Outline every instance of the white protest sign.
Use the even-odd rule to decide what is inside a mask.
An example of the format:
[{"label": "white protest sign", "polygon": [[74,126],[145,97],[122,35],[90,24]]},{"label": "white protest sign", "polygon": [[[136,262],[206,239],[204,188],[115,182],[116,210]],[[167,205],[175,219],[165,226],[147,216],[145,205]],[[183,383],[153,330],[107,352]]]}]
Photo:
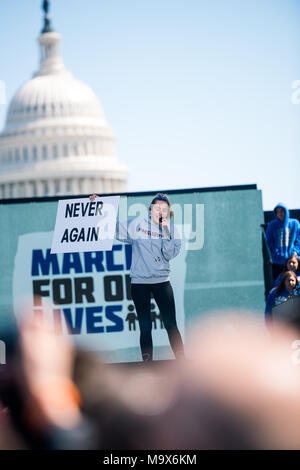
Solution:
[{"label": "white protest sign", "polygon": [[51,253],[89,252],[92,251],[111,251],[115,233],[116,221],[120,196],[108,196],[106,197],[98,197],[93,203],[88,198],[59,200],[54,233],[52,242]]}]

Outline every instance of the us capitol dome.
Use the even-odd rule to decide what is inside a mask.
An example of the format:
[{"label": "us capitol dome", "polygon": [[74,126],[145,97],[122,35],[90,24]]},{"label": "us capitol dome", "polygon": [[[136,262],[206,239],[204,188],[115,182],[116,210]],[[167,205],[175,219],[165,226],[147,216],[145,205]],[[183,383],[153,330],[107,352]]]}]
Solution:
[{"label": "us capitol dome", "polygon": [[119,162],[115,153],[115,139],[105,117],[99,100],[90,87],[74,77],[65,67],[59,52],[60,35],[52,29],[48,13],[49,1],[45,0],[43,6],[45,12],[44,25],[38,40],[40,47],[40,67],[31,80],[22,85],[11,101],[8,110],[4,129],[0,135],[0,198],[37,197],[69,194],[118,193],[126,191],[127,177],[127,167]]}]

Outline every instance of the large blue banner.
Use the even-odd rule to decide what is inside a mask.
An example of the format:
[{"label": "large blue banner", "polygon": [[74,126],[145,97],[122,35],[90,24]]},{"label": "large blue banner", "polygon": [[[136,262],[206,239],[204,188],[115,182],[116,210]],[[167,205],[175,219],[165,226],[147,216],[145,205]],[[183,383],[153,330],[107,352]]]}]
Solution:
[{"label": "large blue banner", "polygon": [[[4,202],[0,205],[1,227],[0,239],[2,250],[0,300],[3,316],[13,315],[18,318],[26,311],[46,316],[52,321],[58,334],[71,334],[78,346],[100,352],[106,362],[123,362],[140,360],[139,337],[139,327],[130,289],[131,245],[115,240],[111,251],[99,251],[50,254],[57,207],[57,198],[41,201]],[[171,281],[175,295],[177,324],[184,340],[188,342],[187,330],[197,318],[216,310],[233,309],[254,310],[263,318],[264,293],[263,266],[260,225],[263,221],[263,215],[260,190],[243,188],[238,190],[200,191],[177,191],[169,194],[174,211],[174,222],[182,238],[182,246],[179,255],[171,261]],[[153,299],[151,303],[151,314],[154,349],[154,359],[164,359],[173,357],[158,307]],[[120,198],[119,220],[140,216],[146,216],[153,194],[129,194]]]}]

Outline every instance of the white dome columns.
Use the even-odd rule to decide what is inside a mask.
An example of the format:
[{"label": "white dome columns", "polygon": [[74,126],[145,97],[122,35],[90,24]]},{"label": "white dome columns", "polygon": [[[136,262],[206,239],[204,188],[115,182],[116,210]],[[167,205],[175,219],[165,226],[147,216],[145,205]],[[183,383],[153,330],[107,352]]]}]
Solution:
[{"label": "white dome columns", "polygon": [[0,198],[44,197],[42,196],[118,193],[126,191],[128,169],[118,159],[115,152],[115,138],[107,122],[98,98],[90,87],[74,77],[64,66],[59,49],[61,36],[52,29],[48,13],[49,5],[46,0],[43,7],[45,14],[43,31],[38,40],[40,47],[40,69],[35,73],[33,78],[22,85],[16,93],[9,106],[4,130],[0,135]]},{"label": "white dome columns", "polygon": [[40,179],[35,177],[35,179],[28,177],[27,180],[24,174],[23,179],[18,181],[15,178],[10,181],[2,182],[0,180],[0,199],[13,198],[26,198],[52,196],[81,195],[88,195],[94,193],[102,194],[113,193],[120,193],[126,191],[126,185],[122,178],[118,179],[114,176],[110,178],[103,178],[103,176],[95,177],[81,177],[76,178],[67,176],[58,178],[56,177],[50,178],[52,177],[45,178],[42,175]]}]

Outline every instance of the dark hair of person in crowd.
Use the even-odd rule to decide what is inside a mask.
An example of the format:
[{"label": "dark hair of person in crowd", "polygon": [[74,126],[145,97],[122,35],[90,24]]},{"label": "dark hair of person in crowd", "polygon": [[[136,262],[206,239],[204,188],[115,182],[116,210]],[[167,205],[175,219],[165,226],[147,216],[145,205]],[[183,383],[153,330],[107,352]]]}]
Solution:
[{"label": "dark hair of person in crowd", "polygon": [[[295,254],[290,255],[287,259],[285,263],[284,268],[282,272],[282,274],[287,271],[292,271],[297,272],[299,268],[299,259],[297,255],[297,254],[293,253]],[[291,265],[290,267],[290,262],[292,261],[296,262],[296,266],[294,269]]]},{"label": "dark hair of person in crowd", "polygon": [[[298,449],[300,413],[299,394],[300,376],[295,367],[290,367],[290,345],[296,331],[278,331],[271,343],[256,319],[242,318],[240,314],[217,318],[207,324],[202,323],[193,328],[193,338],[190,338],[192,360],[177,364],[163,364],[145,368],[135,365],[105,365],[95,353],[76,350],[70,345],[68,337],[57,337],[40,323],[29,321],[23,323],[20,335],[19,361],[15,365],[10,362],[10,370],[15,378],[9,388],[7,396],[8,417],[18,436],[9,440],[5,447],[18,448],[18,438],[22,438],[21,448],[32,449],[62,449],[135,450],[160,449],[164,450],[239,449]],[[80,395],[80,420],[71,423],[61,408],[61,399],[57,403],[44,387],[35,388],[40,382],[41,374],[47,385],[55,384],[63,392],[62,388],[70,379]],[[56,419],[63,412],[64,420]],[[38,337],[36,344],[32,344],[34,336]],[[73,398],[67,394],[67,401]],[[45,366],[50,362],[50,370]]]},{"label": "dark hair of person in crowd", "polygon": [[95,434],[93,446],[99,449],[123,449],[127,450],[164,449],[252,449],[257,445],[248,422],[240,415],[200,389],[188,385],[182,379],[180,370],[170,366],[156,366],[152,371],[128,366],[121,369],[117,366],[114,373],[111,366],[105,366],[94,354],[81,351],[76,357],[74,372],[74,380],[80,391],[82,398],[82,410],[87,418],[94,423]]},{"label": "dark hair of person in crowd", "polygon": [[291,276],[295,279],[295,287],[296,287],[298,282],[297,277],[294,271],[285,271],[282,276],[282,278],[280,282],[276,288],[276,296],[278,296],[283,289],[286,288],[286,283],[287,279]]}]

